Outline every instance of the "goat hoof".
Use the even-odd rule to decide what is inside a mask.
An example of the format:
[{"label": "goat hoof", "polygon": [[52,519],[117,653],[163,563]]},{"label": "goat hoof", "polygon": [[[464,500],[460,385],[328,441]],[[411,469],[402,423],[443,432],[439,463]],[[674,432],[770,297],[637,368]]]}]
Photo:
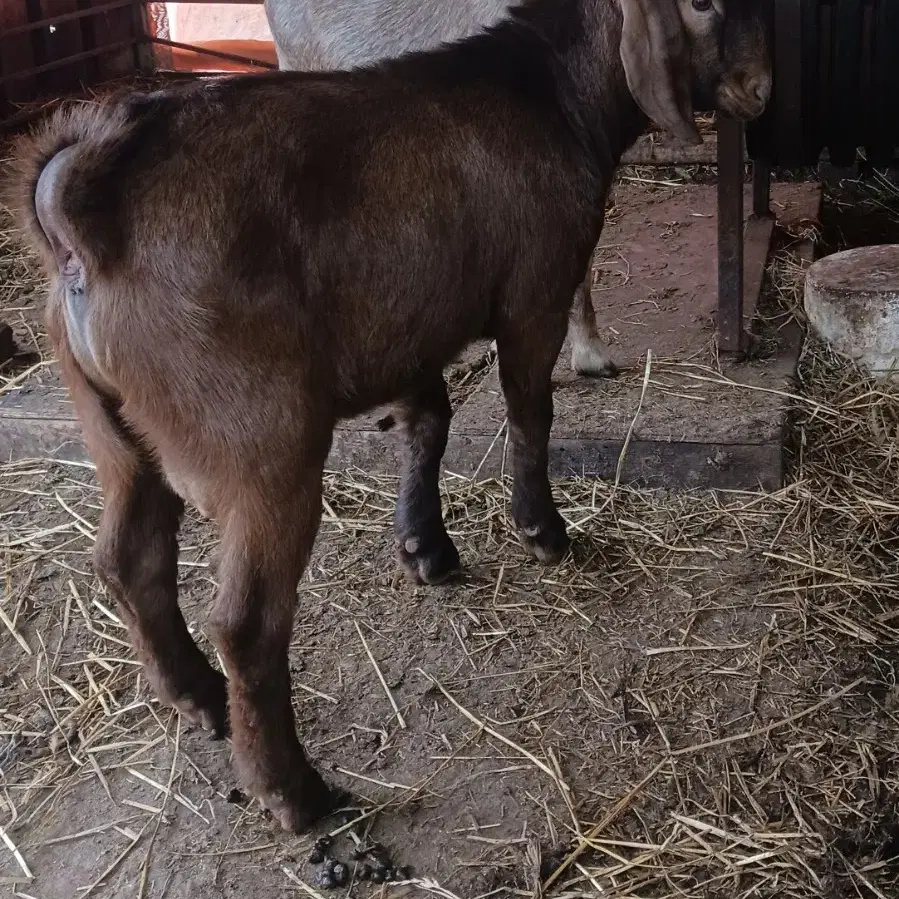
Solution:
[{"label": "goat hoof", "polygon": [[460,558],[458,552],[451,539],[444,533],[437,538],[427,538],[411,537],[397,541],[397,558],[408,579],[415,584],[435,586],[445,582],[460,568]]},{"label": "goat hoof", "polygon": [[206,731],[211,731],[214,739],[221,740],[229,735],[227,707],[226,679],[220,672],[210,669],[208,677],[189,693],[170,699],[168,704],[174,707],[184,719]]},{"label": "goat hoof", "polygon": [[308,765],[300,783],[286,792],[278,790],[264,791],[257,795],[260,805],[272,814],[283,830],[290,833],[299,834],[308,831],[317,821],[326,816],[336,808],[341,798],[341,794],[330,790],[319,774]]},{"label": "goat hoof", "polygon": [[582,352],[573,352],[572,357],[572,368],[579,376],[613,379],[619,375],[620,371],[616,365],[603,354],[592,349],[588,349]]},{"label": "goat hoof", "polygon": [[598,376],[609,379],[616,379],[620,373],[620,370],[614,362],[608,361],[606,365],[598,372]]},{"label": "goat hoof", "polygon": [[546,525],[519,528],[519,537],[524,548],[531,556],[544,565],[554,565],[559,563],[565,556],[570,546],[570,540],[561,516],[557,516],[558,520]]}]

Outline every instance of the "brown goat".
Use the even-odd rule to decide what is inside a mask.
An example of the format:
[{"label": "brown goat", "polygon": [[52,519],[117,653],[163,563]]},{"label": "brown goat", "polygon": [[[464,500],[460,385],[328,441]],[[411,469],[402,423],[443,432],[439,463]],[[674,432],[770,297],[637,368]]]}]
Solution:
[{"label": "brown goat", "polygon": [[[298,582],[308,561],[320,520],[322,473],[336,420],[392,403],[403,454],[394,533],[400,562],[413,578],[434,584],[460,563],[443,523],[437,480],[451,417],[442,369],[469,340],[495,337],[512,447],[512,516],[527,550],[546,564],[562,558],[569,541],[547,478],[547,447],[552,417],[551,373],[566,333],[569,306],[603,226],[603,205],[616,163],[651,118],[681,137],[696,141],[691,98],[747,118],[761,113],[770,91],[770,71],[759,0],[534,0],[485,33],[443,48],[344,73],[241,76],[61,110],[16,146],[12,205],[29,243],[39,250],[52,281],[45,315],[106,500],[95,548],[95,566],[116,600],[158,698],[220,734],[229,726],[242,783],[289,829],[300,830],[329,807],[330,791],[306,758],[295,732],[287,658]],[[229,675],[227,683],[195,645],[177,605],[176,564],[183,497],[195,503],[221,526],[220,592],[208,624]]]}]

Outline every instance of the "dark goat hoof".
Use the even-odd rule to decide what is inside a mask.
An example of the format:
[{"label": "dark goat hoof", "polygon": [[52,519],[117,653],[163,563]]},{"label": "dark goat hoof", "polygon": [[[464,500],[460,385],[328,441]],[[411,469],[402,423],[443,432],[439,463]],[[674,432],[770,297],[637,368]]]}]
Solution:
[{"label": "dark goat hoof", "polygon": [[230,731],[227,710],[227,693],[225,677],[218,671],[210,670],[209,675],[196,689],[171,701],[171,705],[189,722],[211,732],[213,739],[220,740],[230,736]]},{"label": "dark goat hoof", "polygon": [[427,538],[409,537],[398,543],[396,548],[397,558],[407,577],[412,583],[435,586],[445,582],[460,568],[460,558],[458,552],[451,539],[444,532],[438,537]]},{"label": "dark goat hoof", "polygon": [[620,369],[613,363],[609,361],[600,367],[596,368],[575,368],[575,372],[582,377],[605,379],[616,379],[620,373]]},{"label": "dark goat hoof", "polygon": [[325,817],[338,808],[342,797],[341,793],[330,789],[322,778],[314,769],[308,768],[303,776],[300,784],[292,788],[286,794],[279,791],[265,792],[258,796],[258,800],[264,809],[268,810],[286,832],[300,834],[309,830],[316,822]]},{"label": "dark goat hoof", "polygon": [[609,361],[603,370],[598,373],[598,376],[607,379],[614,379],[618,377],[620,373],[620,370],[613,362]]},{"label": "dark goat hoof", "polygon": [[544,565],[554,565],[559,563],[565,556],[570,546],[570,540],[567,534],[564,523],[559,515],[558,521],[547,525],[540,525],[519,528],[519,537],[524,548],[531,556]]}]

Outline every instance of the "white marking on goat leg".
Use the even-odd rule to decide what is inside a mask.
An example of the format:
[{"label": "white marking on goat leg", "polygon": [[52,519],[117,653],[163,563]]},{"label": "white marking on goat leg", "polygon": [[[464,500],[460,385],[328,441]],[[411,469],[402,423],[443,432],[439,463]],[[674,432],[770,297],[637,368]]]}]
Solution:
[{"label": "white marking on goat leg", "polygon": [[572,351],[571,360],[572,369],[580,375],[602,377],[613,377],[617,372],[617,368],[611,359],[608,349],[598,336],[592,336],[579,343],[580,334],[571,334]]}]

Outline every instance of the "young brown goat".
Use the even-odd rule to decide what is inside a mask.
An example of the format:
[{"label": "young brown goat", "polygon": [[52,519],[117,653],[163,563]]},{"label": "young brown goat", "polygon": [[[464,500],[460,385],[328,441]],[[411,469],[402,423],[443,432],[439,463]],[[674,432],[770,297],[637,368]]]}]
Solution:
[{"label": "young brown goat", "polygon": [[757,116],[770,93],[769,63],[758,1],[722,0],[535,0],[486,33],[442,49],[343,73],[246,76],[65,109],[17,145],[14,207],[29,242],[40,251],[52,281],[46,319],[106,500],[95,548],[95,566],[119,604],[134,646],[159,697],[205,727],[226,730],[226,681],[209,664],[189,634],[176,598],[177,531],[185,497],[194,502],[221,527],[220,591],[209,628],[227,668],[228,709],[234,756],[244,784],[288,829],[299,830],[329,807],[329,790],[307,760],[295,733],[287,659],[298,582],[310,555],[320,518],[322,473],[336,419],[393,402],[403,448],[395,533],[400,562],[413,577],[434,584],[458,567],[459,557],[443,525],[437,477],[451,416],[441,369],[472,338],[496,337],[512,447],[512,515],[527,550],[544,563],[556,562],[569,544],[547,477],[547,446],[552,416],[551,373],[566,332],[569,306],[602,228],[603,202],[619,157],[644,129],[648,115],[680,137],[696,140],[690,93],[735,115]]}]

